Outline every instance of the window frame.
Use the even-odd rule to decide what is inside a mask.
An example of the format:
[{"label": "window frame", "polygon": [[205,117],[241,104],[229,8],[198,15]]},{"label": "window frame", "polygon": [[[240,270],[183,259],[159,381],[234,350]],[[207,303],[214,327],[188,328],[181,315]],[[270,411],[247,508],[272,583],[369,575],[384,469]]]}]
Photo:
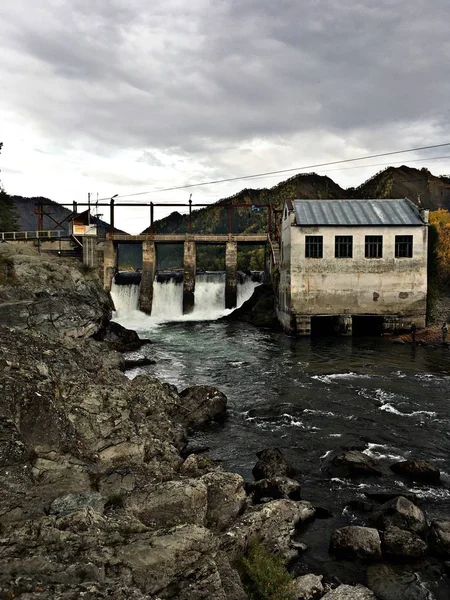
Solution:
[{"label": "window frame", "polygon": [[414,237],[413,235],[395,235],[394,254],[395,258],[413,258]]},{"label": "window frame", "polygon": [[[353,235],[335,235],[335,258],[353,258]],[[344,253],[342,252],[345,247],[346,251]]]},{"label": "window frame", "polygon": [[365,235],[365,259],[379,259],[383,258],[383,235]]},{"label": "window frame", "polygon": [[305,258],[312,259],[323,259],[323,235],[305,235]]}]

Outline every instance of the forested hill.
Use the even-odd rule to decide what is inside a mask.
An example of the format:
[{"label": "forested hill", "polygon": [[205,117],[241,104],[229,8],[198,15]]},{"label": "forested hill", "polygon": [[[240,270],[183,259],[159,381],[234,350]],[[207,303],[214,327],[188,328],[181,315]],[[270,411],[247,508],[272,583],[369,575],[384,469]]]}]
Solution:
[{"label": "forested hill", "polygon": [[420,202],[421,206],[433,210],[440,208],[450,209],[450,177],[446,176],[437,177],[430,173],[427,168],[417,169],[405,166],[399,168],[389,167],[368,180],[359,187],[346,190],[351,194],[347,197],[360,198],[400,198],[407,197],[416,203]]},{"label": "forested hill", "polygon": [[[255,189],[249,188],[244,189],[235,195],[192,213],[192,231],[202,233],[224,233],[228,232],[229,214],[228,205],[247,204],[271,204],[279,210],[286,199],[385,198],[400,198],[407,197],[416,203],[420,202],[421,206],[432,209],[443,208],[450,209],[450,178],[442,176],[438,177],[433,175],[426,169],[418,169],[402,166],[397,168],[389,167],[374,176],[356,188],[343,189],[330,178],[313,173],[296,175],[270,188]],[[257,212],[247,208],[235,208],[233,212],[233,231],[251,233],[265,230],[267,210],[263,209]],[[167,217],[155,222],[155,231],[163,233],[184,233],[188,231],[189,221],[187,216],[175,212]]]}]

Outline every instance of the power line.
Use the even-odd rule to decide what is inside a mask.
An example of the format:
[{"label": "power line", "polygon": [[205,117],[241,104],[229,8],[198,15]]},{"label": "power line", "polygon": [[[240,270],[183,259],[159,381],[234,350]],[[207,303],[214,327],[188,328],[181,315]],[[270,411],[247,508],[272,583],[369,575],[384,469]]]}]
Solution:
[{"label": "power line", "polygon": [[437,148],[450,146],[450,142],[446,143],[432,145],[407,149],[387,152],[341,160],[315,164],[306,166],[272,171],[249,175],[202,182],[194,184],[188,184],[166,188],[162,188],[148,191],[129,194],[124,194],[118,197],[131,197],[148,194],[165,192],[217,184],[263,177],[273,175],[277,175],[285,173],[334,165],[388,156]]},{"label": "power line", "polygon": [[[317,174],[334,172],[338,171],[365,168],[370,168],[382,166],[390,166],[403,163],[403,161],[396,161],[394,162],[378,163],[374,163],[367,165],[360,165],[348,167],[343,167],[335,169],[322,169],[317,171]],[[407,160],[408,163],[415,162],[422,162],[425,160],[429,161],[434,160],[439,160],[450,159],[450,155],[444,156],[414,159]],[[261,176],[261,179],[274,177],[277,175],[268,175],[266,176]],[[413,181],[417,181],[417,178],[412,180],[404,180],[404,182]],[[164,201],[159,200],[159,204],[164,204]],[[167,204],[171,202],[171,200],[167,200]],[[122,202],[128,202],[126,199]],[[147,206],[147,204],[143,204],[143,206]],[[361,185],[364,185],[364,181]],[[131,199],[129,202],[133,202]]]}]

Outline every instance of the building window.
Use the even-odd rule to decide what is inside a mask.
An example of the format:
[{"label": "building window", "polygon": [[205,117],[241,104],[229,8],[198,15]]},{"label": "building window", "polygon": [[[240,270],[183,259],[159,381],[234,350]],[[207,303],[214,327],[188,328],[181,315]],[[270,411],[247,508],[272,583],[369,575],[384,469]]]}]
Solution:
[{"label": "building window", "polygon": [[382,258],[382,254],[383,236],[365,236],[365,258]]},{"label": "building window", "polygon": [[410,258],[413,256],[413,236],[409,235],[399,235],[395,237],[395,258],[401,258],[405,257]]},{"label": "building window", "polygon": [[352,258],[353,236],[335,236],[335,258]]},{"label": "building window", "polygon": [[305,243],[305,258],[323,258],[323,236],[306,236]]}]

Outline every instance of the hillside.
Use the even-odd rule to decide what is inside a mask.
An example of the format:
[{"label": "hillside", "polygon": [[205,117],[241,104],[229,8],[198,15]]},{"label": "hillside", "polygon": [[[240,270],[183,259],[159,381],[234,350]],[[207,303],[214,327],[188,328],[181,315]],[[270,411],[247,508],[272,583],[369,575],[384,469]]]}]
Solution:
[{"label": "hillside", "polygon": [[[10,199],[13,203],[17,217],[20,231],[35,231],[38,227],[38,217],[36,211],[37,202],[42,202],[45,206],[45,214],[43,218],[43,230],[64,230],[67,234],[73,211],[45,197],[32,197],[10,196]],[[109,224],[102,220],[93,218],[91,221],[106,229],[109,229]],[[122,230],[115,228],[115,233],[124,233]],[[57,224],[62,222],[62,226]],[[80,212],[85,210],[83,207]]]},{"label": "hillside", "polygon": [[[434,210],[438,208],[450,209],[450,178],[433,176],[426,168],[418,169],[402,166],[397,168],[389,167],[369,179],[358,187],[343,189],[329,177],[318,175],[314,173],[298,174],[270,188],[254,189],[245,189],[208,207],[192,212],[192,231],[207,233],[227,233],[229,225],[229,206],[241,204],[272,204],[278,211],[287,199],[296,199],[383,198],[398,198],[407,197],[417,204],[420,198],[421,206]],[[266,230],[267,212],[264,208],[257,212],[247,208],[234,208],[233,213],[233,233],[252,233]],[[161,233],[186,233],[189,229],[189,220],[187,216],[175,212],[167,217],[155,222],[154,227],[155,231]]]},{"label": "hillside", "polygon": [[[229,206],[242,204],[253,205],[271,205],[280,210],[285,200],[293,198],[346,198],[346,191],[328,177],[312,173],[295,175],[271,188],[254,189],[247,188],[206,208],[192,212],[192,232],[227,233],[229,225]],[[233,209],[233,232],[238,233],[245,232],[250,233],[265,230],[267,219],[267,209],[261,208],[258,212],[246,207]],[[165,233],[186,233],[189,229],[189,220],[187,216],[175,212],[167,217],[155,222],[154,227],[156,232]],[[147,228],[144,232],[149,232]]]},{"label": "hillside", "polygon": [[400,198],[407,197],[417,204],[419,197],[421,206],[434,210],[441,208],[450,209],[450,177],[438,177],[433,175],[425,168],[419,169],[403,166],[398,168],[389,167],[368,180],[356,188],[348,188],[349,197],[360,198]]}]

